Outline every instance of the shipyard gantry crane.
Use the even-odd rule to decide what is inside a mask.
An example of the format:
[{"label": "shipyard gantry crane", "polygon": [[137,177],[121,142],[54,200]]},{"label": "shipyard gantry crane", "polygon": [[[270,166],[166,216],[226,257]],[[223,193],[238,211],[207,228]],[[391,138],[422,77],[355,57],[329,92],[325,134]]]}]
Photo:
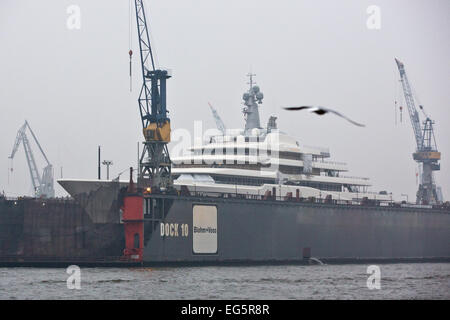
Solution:
[{"label": "shipyard gantry crane", "polygon": [[[167,115],[166,102],[166,80],[171,77],[170,73],[166,70],[157,69],[155,66],[143,0],[135,0],[135,6],[137,27],[139,42],[141,67],[143,82],[138,101],[143,130],[143,134],[145,139],[144,146],[140,159],[140,164],[138,182],[140,186],[163,188],[170,187],[172,183],[171,172],[171,164],[167,144],[170,140],[170,120]],[[130,50],[130,58],[132,53]]]},{"label": "shipyard gantry crane", "polygon": [[[32,182],[36,197],[54,197],[53,174],[53,168],[48,159],[34,133],[29,125],[26,120],[24,124],[18,131],[13,149],[9,158],[13,159],[21,143],[23,144],[28,165]],[[40,176],[38,168],[37,169],[35,158],[30,145],[26,132],[27,128],[30,132],[33,138],[45,160],[47,164],[44,168],[42,176]]]},{"label": "shipyard gantry crane", "polygon": [[400,74],[404,95],[416,141],[416,151],[413,155],[413,159],[421,165],[421,174],[419,188],[416,195],[416,203],[421,204],[435,204],[443,201],[439,198],[434,178],[433,172],[440,170],[440,165],[438,162],[441,158],[441,153],[438,152],[433,128],[434,122],[425,112],[422,105],[418,105],[426,118],[422,125],[420,121],[419,113],[416,108],[411,88],[405,71],[404,64],[397,59],[395,59]]}]

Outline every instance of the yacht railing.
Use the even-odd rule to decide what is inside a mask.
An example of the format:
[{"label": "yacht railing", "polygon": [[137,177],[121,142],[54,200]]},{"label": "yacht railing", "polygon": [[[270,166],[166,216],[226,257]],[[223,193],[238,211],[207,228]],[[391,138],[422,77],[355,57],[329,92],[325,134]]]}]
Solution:
[{"label": "yacht railing", "polygon": [[341,178],[354,179],[368,181],[370,180],[370,178],[364,177],[348,176],[339,175],[338,177]]},{"label": "yacht railing", "polygon": [[348,164],[344,162],[332,161],[316,160],[312,161],[314,162],[321,163],[330,164],[337,165],[341,165],[345,166]]},{"label": "yacht railing", "polygon": [[310,149],[314,149],[324,153],[328,153],[328,154],[330,153],[330,149],[329,148],[321,147],[306,145],[302,145],[301,147]]}]

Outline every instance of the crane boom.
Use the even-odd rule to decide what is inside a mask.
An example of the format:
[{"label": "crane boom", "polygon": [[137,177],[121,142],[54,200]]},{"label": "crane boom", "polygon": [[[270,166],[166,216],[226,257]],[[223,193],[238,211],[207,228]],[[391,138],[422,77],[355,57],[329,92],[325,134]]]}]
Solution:
[{"label": "crane boom", "polygon": [[17,133],[15,142],[10,156],[8,157],[11,159],[13,159],[19,147],[21,142],[22,142],[23,133],[25,132],[26,128],[26,122],[18,131]]},{"label": "crane boom", "polygon": [[34,190],[38,190],[38,189],[41,184],[41,180],[32,150],[29,143],[28,139],[25,133],[23,133],[22,140],[28,165],[33,186]]},{"label": "crane boom", "polygon": [[216,123],[217,128],[221,131],[224,136],[226,133],[226,128],[216,109],[208,102],[208,104],[211,110]]},{"label": "crane boom", "polygon": [[40,151],[47,163],[47,165],[50,165],[50,163],[48,159],[39,142],[33,131],[29,125],[27,121],[25,121],[25,124],[29,130],[33,137]]},{"label": "crane boom", "polygon": [[415,106],[414,100],[409,82],[405,71],[404,64],[397,59],[395,59],[400,75],[405,99],[414,133],[417,147],[418,151],[421,147],[423,139],[420,121],[419,115],[417,110]]},{"label": "crane boom", "polygon": [[148,71],[154,71],[155,67],[153,55],[150,43],[150,39],[148,30],[143,1],[141,0],[135,0],[136,13],[136,17],[140,51],[141,65],[141,69],[143,80],[143,85],[141,89],[139,100],[140,111],[143,128],[147,127],[149,119],[148,118],[151,108],[151,93],[150,89],[146,80],[146,76]]},{"label": "crane boom", "polygon": [[[421,124],[419,114],[415,106],[413,94],[405,71],[404,64],[397,59],[395,59],[400,75],[405,99],[410,117],[411,122],[415,137],[416,145],[416,152],[413,153],[413,159],[421,165],[421,176],[419,188],[416,195],[416,202],[420,204],[435,204],[443,201],[441,200],[438,194],[436,184],[435,184],[433,172],[440,170],[440,165],[438,162],[441,158],[440,152],[438,152],[433,128],[434,122],[424,112],[426,119],[423,123],[423,127]],[[423,107],[419,106],[422,111],[423,111]]]}]

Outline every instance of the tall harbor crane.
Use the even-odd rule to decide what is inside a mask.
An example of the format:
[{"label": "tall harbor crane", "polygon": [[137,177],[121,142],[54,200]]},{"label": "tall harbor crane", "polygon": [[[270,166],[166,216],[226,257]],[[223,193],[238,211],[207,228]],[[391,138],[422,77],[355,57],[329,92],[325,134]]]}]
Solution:
[{"label": "tall harbor crane", "polygon": [[221,131],[224,136],[226,133],[226,128],[216,109],[208,102],[208,104],[212,112],[214,119],[216,123],[216,125],[219,131]]},{"label": "tall harbor crane", "polygon": [[[139,42],[141,67],[143,82],[138,101],[144,136],[144,147],[140,158],[138,183],[145,186],[166,188],[171,186],[172,182],[171,173],[171,164],[167,144],[170,140],[170,120],[167,115],[166,102],[166,80],[170,78],[171,74],[166,70],[156,69],[153,55],[143,0],[135,0],[135,6],[137,27]],[[130,50],[130,57],[132,53]]]},{"label": "tall harbor crane", "polygon": [[[21,143],[23,144],[28,165],[32,182],[36,197],[54,197],[53,174],[53,168],[43,150],[33,131],[32,130],[27,121],[26,120],[24,124],[18,131],[13,149],[9,158],[13,159]],[[45,160],[47,164],[44,168],[42,176],[40,176],[39,171],[37,167],[34,155],[31,148],[30,143],[26,134],[27,127],[30,132],[34,140]]]},{"label": "tall harbor crane", "polygon": [[404,64],[397,59],[395,59],[400,74],[404,95],[416,141],[416,152],[413,153],[413,158],[421,167],[421,174],[419,188],[416,195],[416,203],[421,204],[435,204],[443,200],[439,198],[434,178],[433,172],[440,170],[440,165],[438,162],[441,158],[441,154],[437,149],[433,126],[435,122],[426,114],[422,105],[418,106],[425,116],[425,120],[421,125],[419,114],[415,106],[414,98],[412,92],[405,70]]}]

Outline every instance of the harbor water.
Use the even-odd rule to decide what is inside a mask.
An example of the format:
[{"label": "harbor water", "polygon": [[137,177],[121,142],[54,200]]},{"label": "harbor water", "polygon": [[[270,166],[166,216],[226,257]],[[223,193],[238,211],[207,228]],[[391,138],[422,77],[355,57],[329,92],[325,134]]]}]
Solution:
[{"label": "harbor water", "polygon": [[282,266],[177,267],[140,268],[79,268],[78,289],[72,277],[75,273],[64,268],[0,268],[0,300],[19,299],[175,299],[450,299],[450,263],[406,263],[404,264],[381,264],[374,267],[379,269],[379,288],[371,286],[372,267],[362,264],[340,265]]}]

